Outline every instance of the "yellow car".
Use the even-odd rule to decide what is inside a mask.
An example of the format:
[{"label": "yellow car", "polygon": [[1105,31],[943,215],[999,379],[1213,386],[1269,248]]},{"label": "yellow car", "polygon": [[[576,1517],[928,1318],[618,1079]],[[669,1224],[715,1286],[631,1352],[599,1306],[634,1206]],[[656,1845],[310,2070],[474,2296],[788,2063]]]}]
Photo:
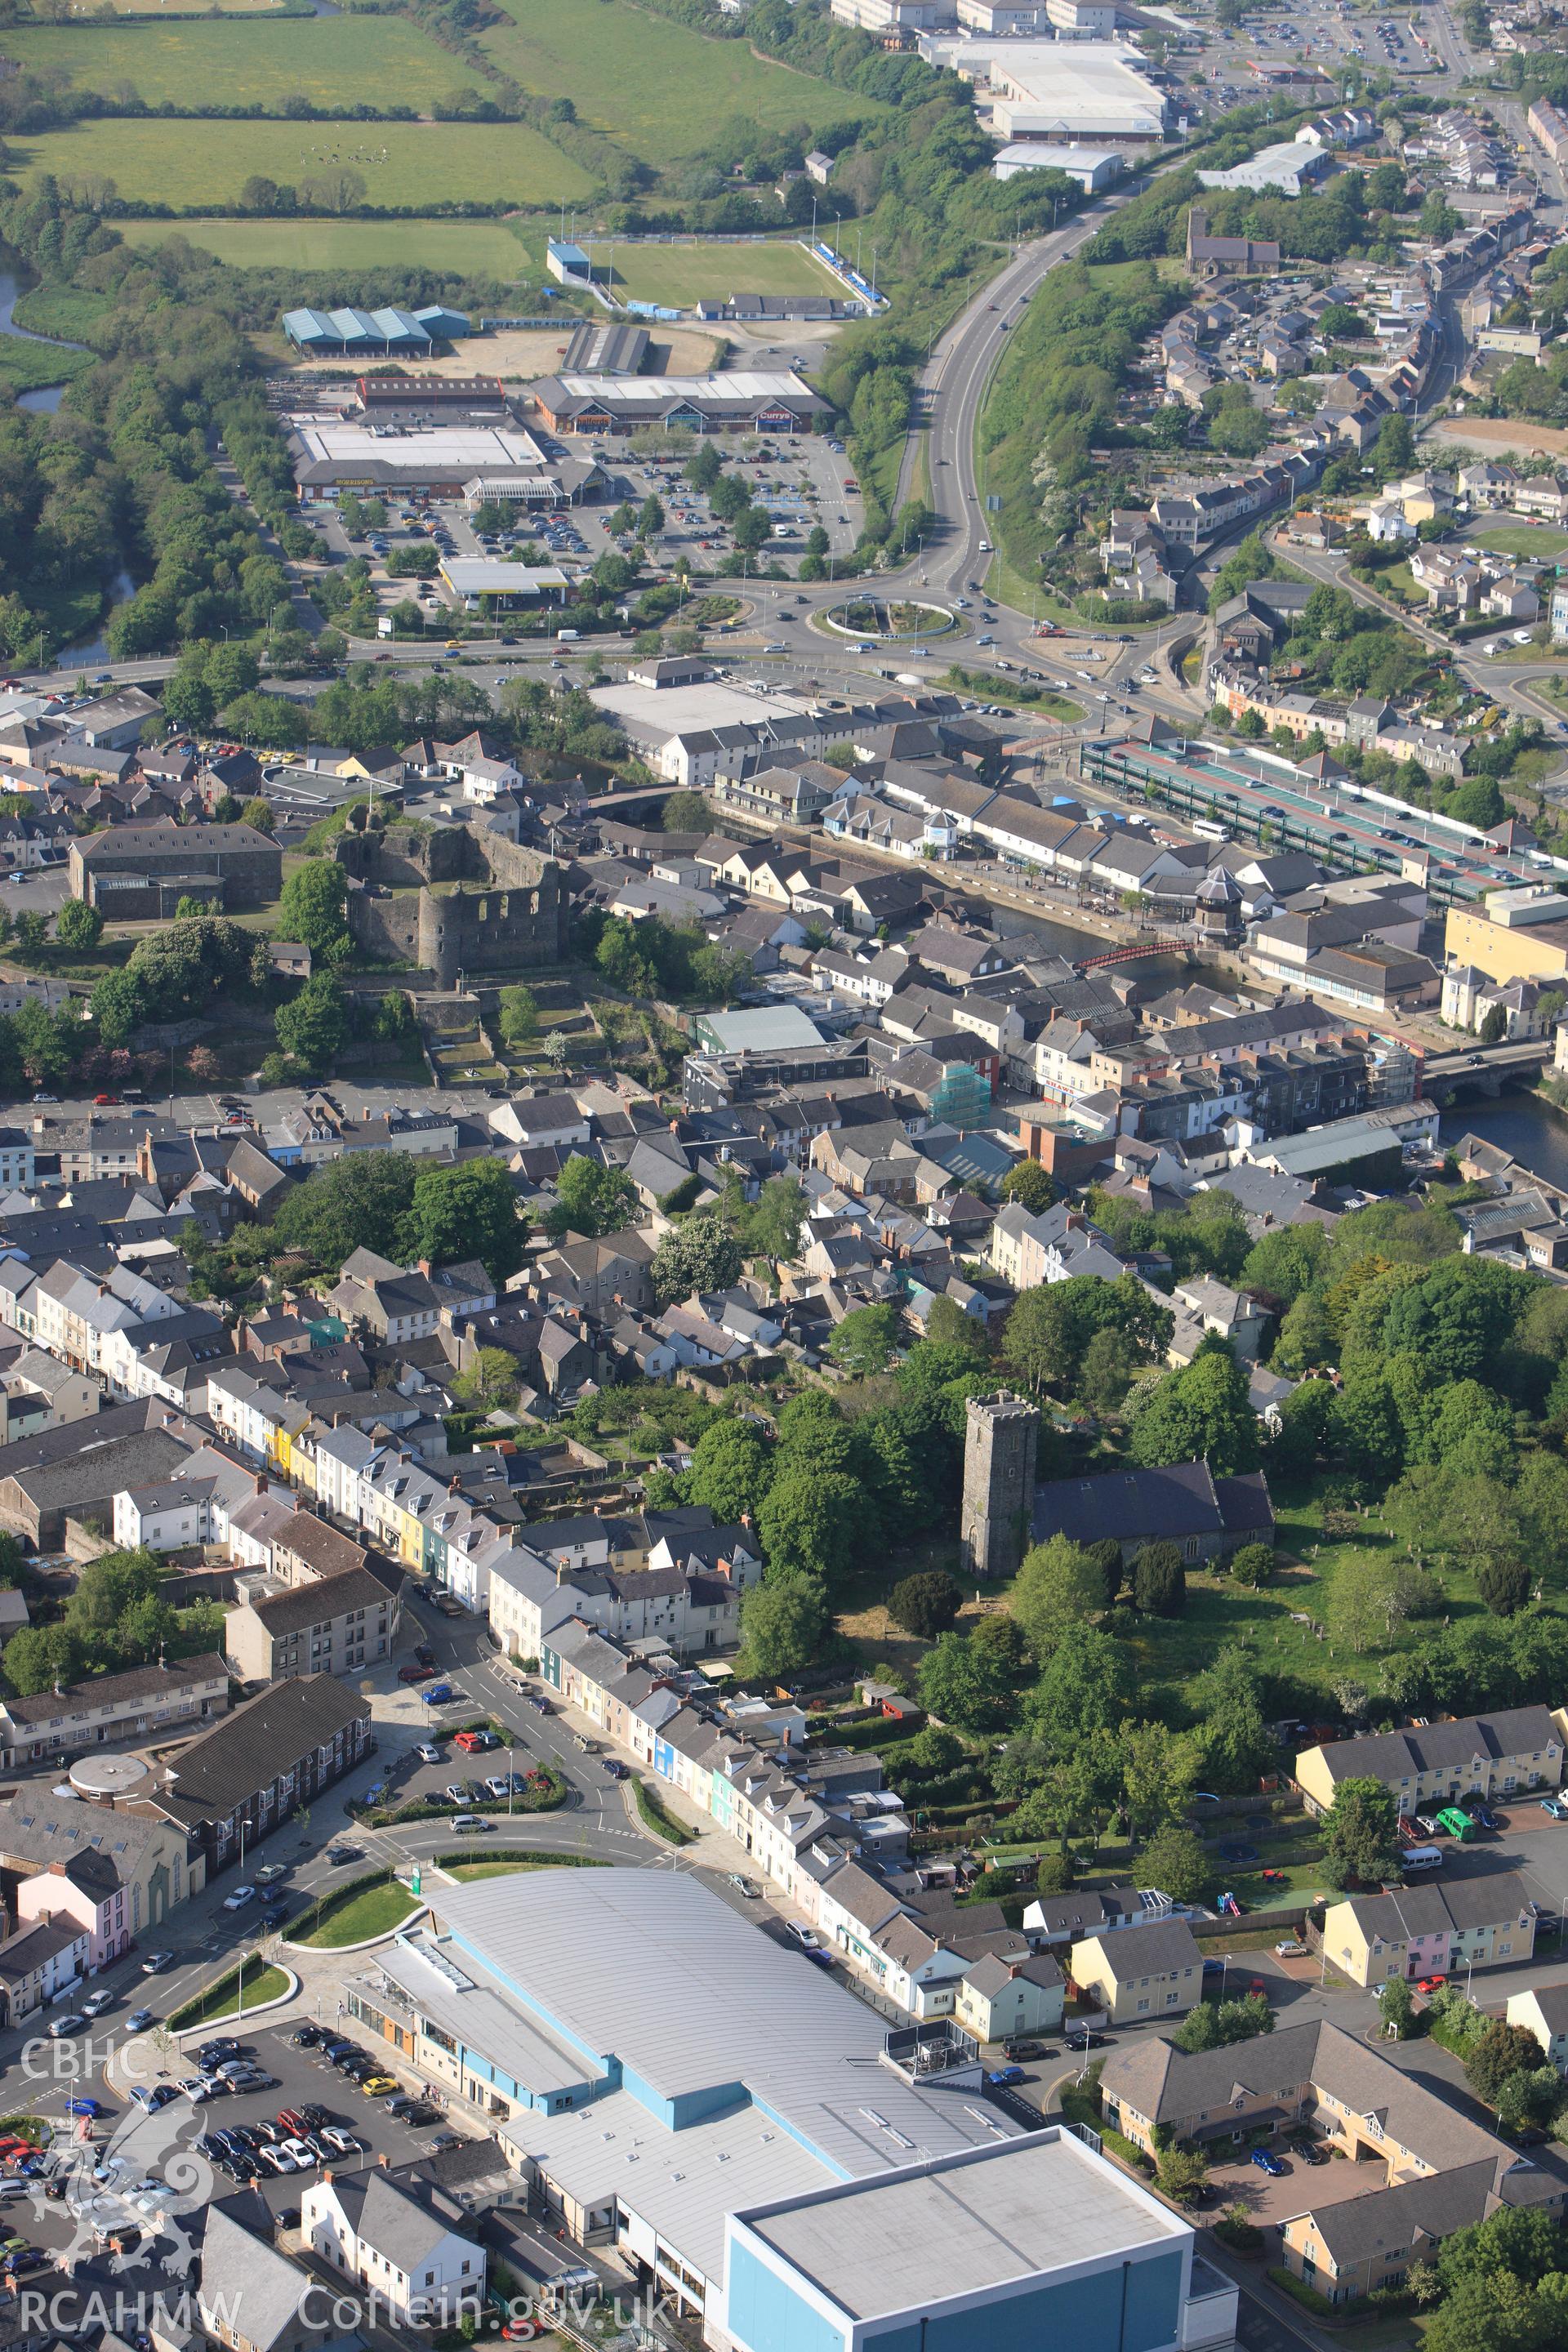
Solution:
[{"label": "yellow car", "polygon": [[400,2087],[395,2079],[384,2074],[373,2074],[360,2085],[366,2095],[374,2097],[395,2092]]}]

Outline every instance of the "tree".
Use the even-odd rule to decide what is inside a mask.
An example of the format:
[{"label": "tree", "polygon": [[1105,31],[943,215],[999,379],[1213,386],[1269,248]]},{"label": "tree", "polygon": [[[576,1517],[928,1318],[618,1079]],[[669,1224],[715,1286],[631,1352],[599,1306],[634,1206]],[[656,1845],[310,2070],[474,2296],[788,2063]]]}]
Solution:
[{"label": "tree", "polygon": [[56,939],[58,943],[74,950],[89,951],[97,946],[102,935],[104,920],[101,911],[82,900],[73,898],[67,901],[61,908],[56,920]]},{"label": "tree", "polygon": [[1505,1557],[1491,1557],[1481,1559],[1474,1570],[1478,1593],[1488,1612],[1500,1618],[1511,1617],[1528,1602],[1531,1590],[1531,1571],[1522,1560]]},{"label": "tree", "polygon": [[274,1019],[279,1048],[312,1075],[325,1071],[350,1035],[347,1005],[341,986],[331,972],[323,971],[307,980],[290,1003],[279,1007]]},{"label": "tree", "polygon": [[1128,1714],[1136,1681],[1131,1656],[1123,1644],[1100,1630],[1083,1625],[1067,1626],[1054,1653],[1024,1705],[1026,1725],[1065,1752],[1095,1731],[1115,1729]]},{"label": "tree", "polygon": [[79,1679],[85,1661],[78,1637],[62,1622],[41,1627],[26,1627],[11,1637],[4,1651],[5,1672],[14,1692],[25,1698],[51,1690],[57,1680],[67,1686]]},{"label": "tree", "polygon": [[1051,1655],[1068,1625],[1088,1623],[1102,1614],[1108,1604],[1105,1575],[1087,1551],[1059,1535],[1026,1552],[1008,1601],[1011,1612],[1037,1659],[1043,1662]]},{"label": "tree", "polygon": [[1228,1475],[1256,1468],[1259,1456],[1258,1424],[1249,1402],[1247,1375],[1226,1346],[1203,1344],[1190,1363],[1169,1372],[1149,1389],[1133,1419],[1131,1435],[1131,1458],[1147,1466],[1161,1466],[1204,1457],[1215,1475]]},{"label": "tree", "polygon": [[1121,1780],[1121,1804],[1132,1839],[1142,1840],[1181,1815],[1188,1803],[1196,1775],[1196,1753],[1190,1737],[1173,1733],[1163,1722],[1147,1722],[1123,1727],[1119,1742]]},{"label": "tree", "polygon": [[999,1666],[970,1640],[952,1631],[943,1633],[920,1661],[917,1676],[920,1701],[929,1713],[959,1728],[976,1733],[998,1728],[1006,1719],[1012,1696],[1011,1684]]},{"label": "tree", "polygon": [[830,1580],[844,1578],[853,1567],[858,1540],[864,1523],[861,1488],[858,1479],[845,1470],[816,1472],[804,1466],[781,1466],[757,1514],[758,1529],[769,1561],[775,1569],[798,1570]]},{"label": "tree", "polygon": [[1466,2060],[1464,2068],[1470,2089],[1489,2105],[1496,2106],[1500,2087],[1510,2075],[1540,2067],[1545,2055],[1537,2038],[1526,2028],[1494,2017],[1485,2021]]},{"label": "tree", "polygon": [[1174,2202],[1184,2202],[1195,2196],[1207,2183],[1208,2168],[1205,2157],[1197,2148],[1179,2147],[1173,2144],[1160,2150],[1157,2158],[1156,2179],[1161,2191]]},{"label": "tree", "polygon": [[1269,1581],[1274,1572],[1275,1558],[1272,1549],[1262,1541],[1240,1547],[1231,1557],[1229,1567],[1232,1580],[1254,1590]]},{"label": "tree", "polygon": [[569,1157],[557,1180],[557,1201],[545,1215],[544,1231],[554,1238],[571,1231],[587,1239],[596,1239],[623,1229],[638,1203],[636,1188],[623,1169],[575,1153]]},{"label": "tree", "polygon": [[999,1190],[1004,1201],[1017,1202],[1032,1215],[1043,1214],[1057,1200],[1057,1188],[1049,1174],[1039,1162],[1030,1158],[1016,1160],[1003,1178]]},{"label": "tree", "polygon": [[1375,1885],[1397,1871],[1398,1843],[1396,1830],[1397,1811],[1392,1793],[1378,1780],[1354,1776],[1338,1784],[1332,1804],[1323,1817],[1324,1874],[1333,1886],[1342,1890],[1353,1879]]},{"label": "tree", "polygon": [[1135,1350],[1124,1333],[1109,1328],[1094,1331],[1083,1351],[1077,1389],[1084,1402],[1096,1412],[1108,1415],[1117,1412],[1124,1402],[1138,1364]]},{"label": "tree", "polygon": [[1037,1892],[1043,1897],[1068,1891],[1074,1883],[1075,1864],[1070,1852],[1047,1853],[1040,1854],[1036,1874]]},{"label": "tree", "polygon": [[315,857],[298,868],[284,883],[279,904],[278,929],[280,937],[300,941],[315,953],[327,953],[347,940],[347,875],[330,858]]},{"label": "tree", "polygon": [[740,1248],[716,1211],[691,1216],[671,1229],[659,1243],[648,1267],[653,1292],[661,1307],[700,1292],[727,1290],[740,1276],[742,1261]]},{"label": "tree", "polygon": [[509,1045],[522,1044],[534,1036],[538,1028],[538,1005],[533,992],[523,983],[511,983],[499,991],[498,1012],[502,1041]]},{"label": "tree", "polygon": [[416,1178],[407,1224],[406,1245],[410,1256],[435,1264],[479,1260],[499,1286],[521,1264],[528,1232],[508,1171],[500,1159],[481,1158],[452,1164],[423,1167]]},{"label": "tree", "polygon": [[916,1573],[901,1580],[891,1591],[887,1605],[889,1614],[901,1628],[921,1639],[933,1639],[954,1625],[962,1598],[952,1578],[940,1570]]},{"label": "tree", "polygon": [[258,796],[246,801],[241,813],[241,822],[266,835],[271,835],[275,829],[275,817],[271,803],[264,798]]},{"label": "tree", "polygon": [[794,1256],[798,1246],[800,1229],[805,1212],[805,1195],[798,1178],[779,1175],[763,1183],[756,1202],[747,1204],[741,1215],[739,1238],[745,1254],[786,1260]]},{"label": "tree", "polygon": [[743,1594],[741,1608],[742,1665],[745,1672],[775,1680],[795,1674],[811,1664],[820,1652],[832,1620],[826,1591],[816,1578],[801,1573],[770,1572]]},{"label": "tree", "polygon": [[1385,1647],[1411,1614],[1432,1604],[1435,1589],[1428,1575],[1413,1562],[1389,1552],[1345,1562],[1336,1573],[1331,1591],[1328,1615],[1336,1650],[1358,1656]]},{"label": "tree", "polygon": [[1506,1006],[1500,1003],[1496,1003],[1489,1008],[1483,1019],[1479,1034],[1479,1042],[1483,1046],[1491,1046],[1500,1042],[1507,1036],[1509,1017]]},{"label": "tree", "polygon": [[1096,1331],[1108,1328],[1122,1333],[1139,1360],[1152,1360],[1168,1346],[1174,1320],[1130,1274],[1110,1282],[1097,1276],[1079,1276],[1025,1291],[1008,1313],[1002,1345],[1003,1360],[1021,1383],[1038,1394],[1049,1390],[1064,1394],[1075,1392],[1088,1343]]},{"label": "tree", "polygon": [[1226,1792],[1249,1790],[1278,1757],[1278,1750],[1268,1726],[1258,1687],[1257,1667],[1245,1651],[1233,1645],[1220,1651],[1202,1680],[1197,1698],[1198,1720],[1193,1735],[1198,1749],[1198,1766],[1205,1787]]},{"label": "tree", "polygon": [[1389,2038],[1398,2040],[1405,2039],[1413,2029],[1415,2018],[1414,1998],[1408,1979],[1401,1976],[1389,1979],[1380,1990],[1378,1999],[1380,2020]]},{"label": "tree", "polygon": [[1148,1884],[1171,1895],[1176,1902],[1190,1903],[1201,1900],[1213,1883],[1215,1866],[1195,1833],[1178,1823],[1169,1823],[1157,1830],[1144,1847],[1139,1858],[1139,1885]]},{"label": "tree", "polygon": [[837,1326],[826,1344],[826,1353],[842,1369],[858,1377],[868,1377],[887,1370],[899,1338],[900,1311],[891,1304],[875,1304],[850,1310]]},{"label": "tree", "polygon": [[658,537],[665,530],[666,511],[658,497],[650,492],[644,499],[637,518],[637,535],[645,541]]},{"label": "tree", "polygon": [[284,1195],[274,1215],[270,1238],[279,1250],[298,1254],[332,1275],[353,1251],[363,1247],[392,1259],[401,1256],[404,1222],[412,1202],[417,1165],[411,1154],[389,1151],[346,1154],[319,1169]]},{"label": "tree", "polygon": [[757,1423],[743,1419],[726,1417],[712,1421],[696,1442],[686,1483],[689,1503],[710,1509],[718,1525],[732,1525],[757,1514],[773,1475],[773,1451],[767,1436]]},{"label": "tree", "polygon": [[1131,1564],[1134,1604],[1142,1613],[1173,1617],[1182,1613],[1185,1603],[1185,1576],[1180,1551],[1176,1544],[1163,1540],[1143,1544],[1135,1554]]},{"label": "tree", "polygon": [[665,832],[673,834],[709,833],[712,828],[711,814],[708,803],[701,793],[692,790],[680,790],[671,793],[663,807],[660,822]]},{"label": "tree", "polygon": [[499,1347],[481,1347],[473,1363],[454,1378],[454,1391],[466,1402],[485,1408],[516,1402],[521,1381],[521,1370],[517,1360]]}]

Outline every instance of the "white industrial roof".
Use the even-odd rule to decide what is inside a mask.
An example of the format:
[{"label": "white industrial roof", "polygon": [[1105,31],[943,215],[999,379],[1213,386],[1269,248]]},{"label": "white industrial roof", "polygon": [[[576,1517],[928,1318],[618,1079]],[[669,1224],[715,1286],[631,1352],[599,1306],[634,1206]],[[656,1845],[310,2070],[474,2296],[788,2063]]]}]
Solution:
[{"label": "white industrial roof", "polygon": [[[521,2087],[537,2095],[548,2095],[603,2079],[605,2069],[569,2048],[501,1989],[488,1972],[463,1968],[466,1984],[456,1984],[439,1964],[445,1946],[421,1931],[384,1947],[376,1956],[377,1972],[404,1991],[420,2014],[481,2053]],[[424,1957],[427,1950],[435,1954],[435,1963]]]},{"label": "white industrial roof", "polygon": [[723,682],[712,681],[655,688],[626,684],[591,689],[591,699],[626,724],[663,738],[730,725],[761,725],[773,719],[795,719],[809,711],[811,705],[796,698],[756,692]]},{"label": "white industrial roof", "polygon": [[531,434],[514,426],[472,425],[423,427],[410,431],[377,430],[364,424],[301,416],[290,420],[292,430],[310,459],[330,463],[371,462],[426,471],[436,467],[470,474],[543,465],[543,451]]},{"label": "white industrial roof", "polygon": [[1064,42],[1011,38],[973,40],[940,38],[922,45],[926,55],[991,92],[990,106],[995,130],[1005,139],[1031,136],[1058,139],[1115,136],[1159,137],[1163,129],[1166,100],[1143,70],[1141,54],[1126,42]]},{"label": "white industrial roof", "polygon": [[440,564],[441,574],[457,593],[536,593],[546,588],[565,588],[568,575],[555,566],[532,567],[494,559],[449,558]]},{"label": "white industrial roof", "polygon": [[[564,2044],[616,2061],[657,2100],[727,2093],[769,2109],[798,2140],[848,2177],[896,2168],[918,2158],[1016,2137],[1011,2126],[973,2094],[914,2088],[881,2063],[885,2021],[794,1953],[761,1935],[692,1876],[648,1870],[611,1868],[526,1873],[444,1891],[438,1908],[459,1968],[466,1953],[498,1979],[509,1979]],[[647,2132],[658,2131],[651,2109],[642,2108]]]},{"label": "white industrial roof", "polygon": [[792,371],[754,372],[725,370],[721,374],[699,377],[649,376],[607,378],[598,373],[562,373],[552,380],[574,396],[595,398],[611,392],[618,406],[633,402],[663,403],[674,399],[718,399],[738,402],[772,398],[809,397],[809,387]]},{"label": "white industrial roof", "polygon": [[740,2206],[814,2193],[833,2185],[835,2174],[745,2099],[675,2134],[663,2129],[629,2092],[617,2091],[580,2107],[552,2115],[521,2109],[497,2129],[500,2140],[537,2161],[553,2185],[587,2210],[604,2207],[614,2198],[641,2219],[707,2280],[721,2280],[727,2217]]},{"label": "white industrial roof", "polygon": [[1164,2242],[1178,2243],[1192,2235],[1189,2227],[1116,2172],[1063,2127],[1028,2136],[982,2156],[885,2180],[868,2180],[784,2211],[741,2215],[744,2226],[816,2284],[853,2319],[874,2319],[921,2308],[1095,2257],[1108,2265],[1116,2255]]}]

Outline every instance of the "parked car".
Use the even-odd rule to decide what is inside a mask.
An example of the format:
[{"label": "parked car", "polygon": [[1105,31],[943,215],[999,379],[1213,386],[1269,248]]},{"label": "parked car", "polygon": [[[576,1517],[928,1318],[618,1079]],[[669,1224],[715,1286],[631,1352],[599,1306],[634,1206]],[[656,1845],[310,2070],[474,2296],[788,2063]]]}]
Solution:
[{"label": "parked car", "polygon": [[1319,2142],[1310,2137],[1294,2144],[1293,2152],[1310,2167],[1324,2166],[1329,2160],[1328,2153]]},{"label": "parked car", "polygon": [[1259,2147],[1252,2151],[1251,2163],[1271,2178],[1285,2177],[1289,2169],[1289,2166],[1268,2148]]},{"label": "parked car", "polygon": [[994,2087],[1007,2087],[1025,2082],[1026,2078],[1021,2065],[1010,2063],[1001,2068],[987,2071],[984,2078],[987,2084]]},{"label": "parked car", "polygon": [[442,1760],[441,1750],[431,1742],[421,1742],[416,1748],[415,1754],[421,1762],[428,1764],[437,1764]]},{"label": "parked car", "polygon": [[242,1885],[232,1891],[224,1900],[223,1907],[227,1911],[237,1911],[247,1906],[256,1896],[257,1889],[253,1885]]},{"label": "parked car", "polygon": [[416,1685],[427,1680],[435,1672],[434,1666],[418,1661],[404,1664],[398,1671],[398,1680],[406,1685]]},{"label": "parked car", "polygon": [[1019,2062],[1034,2062],[1043,2060],[1048,2054],[1046,2045],[1033,2039],[1015,2039],[1005,2042],[1004,2052],[1008,2060]]},{"label": "parked car", "polygon": [[821,1939],[813,1929],[798,1922],[789,1921],[785,1923],[786,1933],[804,1950],[810,1951],[821,1948]]},{"label": "parked car", "polygon": [[156,1974],[166,1970],[172,1963],[174,1955],[166,1951],[155,1950],[145,1955],[142,1962],[142,1973]]},{"label": "parked car", "polygon": [[1292,1958],[1307,1956],[1310,1948],[1299,1939],[1286,1937],[1273,1947],[1276,1956],[1283,1958]]},{"label": "parked car", "polygon": [[1568,1801],[1557,1797],[1546,1797],[1540,1801],[1541,1809],[1548,1813],[1551,1818],[1557,1821],[1568,1819]]},{"label": "parked car", "polygon": [[738,1871],[727,1873],[727,1883],[748,1899],[760,1899],[763,1890],[757,1883]]},{"label": "parked car", "polygon": [[1446,1986],[1447,1979],[1444,1973],[1434,1973],[1416,1979],[1416,1990],[1425,1994],[1430,1995]]},{"label": "parked car", "polygon": [[1103,2032],[1088,2029],[1068,2032],[1064,2038],[1066,2049],[1075,2052],[1084,2052],[1107,2045],[1108,2037]]}]

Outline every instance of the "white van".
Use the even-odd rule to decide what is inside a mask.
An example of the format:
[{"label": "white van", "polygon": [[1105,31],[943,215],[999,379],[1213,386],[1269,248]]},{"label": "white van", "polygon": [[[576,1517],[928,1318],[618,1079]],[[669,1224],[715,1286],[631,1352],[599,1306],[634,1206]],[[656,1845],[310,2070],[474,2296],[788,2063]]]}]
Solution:
[{"label": "white van", "polygon": [[1435,1844],[1407,1847],[1400,1854],[1400,1866],[1403,1873],[1419,1873],[1441,1868],[1445,1858],[1442,1849]]}]

